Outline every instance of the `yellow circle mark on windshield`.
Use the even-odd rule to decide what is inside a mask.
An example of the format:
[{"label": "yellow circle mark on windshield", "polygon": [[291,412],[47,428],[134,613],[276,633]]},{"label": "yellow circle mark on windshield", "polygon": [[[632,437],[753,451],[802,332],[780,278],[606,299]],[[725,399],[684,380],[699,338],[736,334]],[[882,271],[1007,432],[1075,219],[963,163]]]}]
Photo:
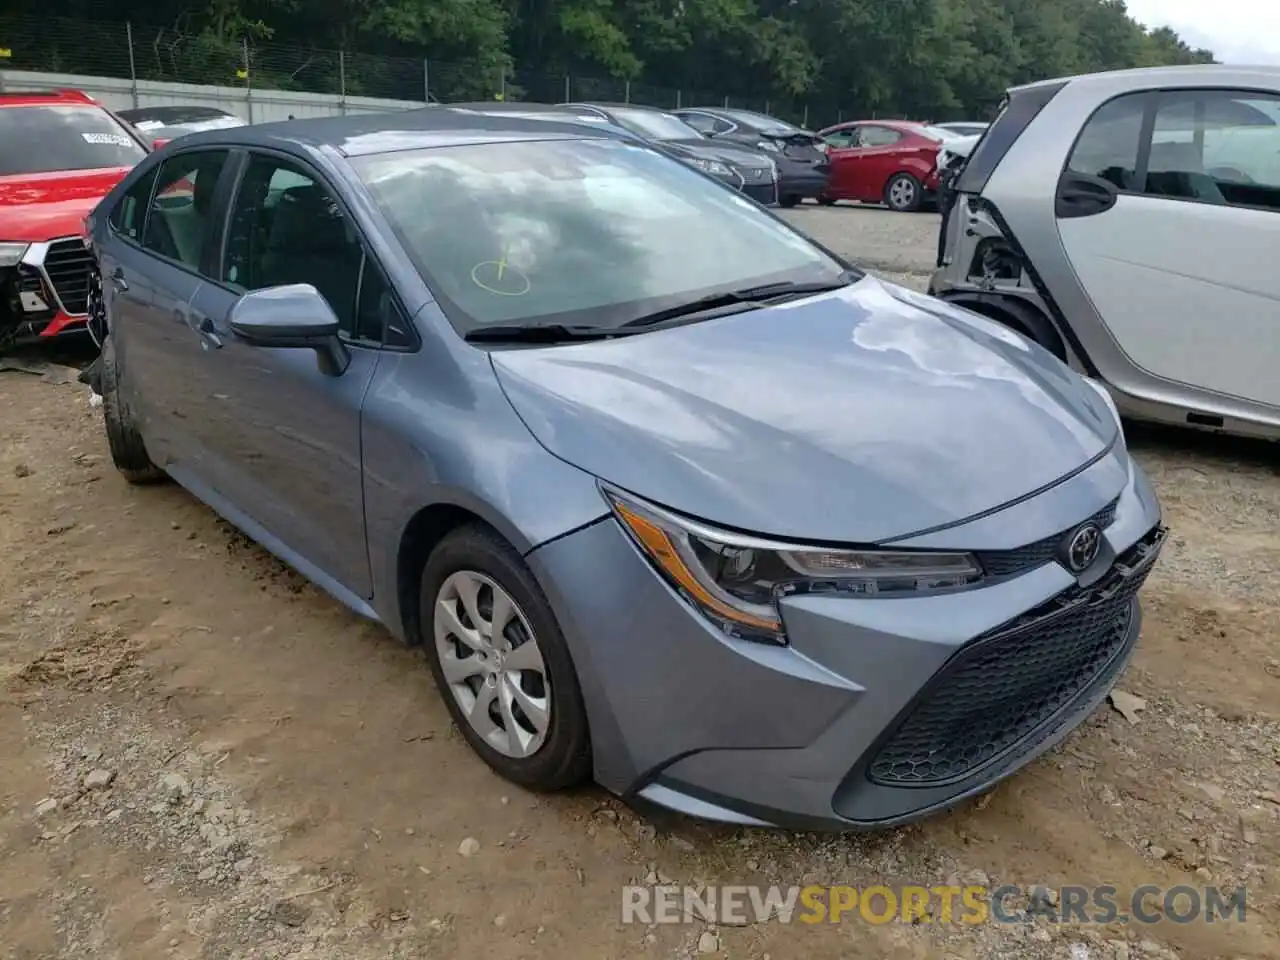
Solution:
[{"label": "yellow circle mark on windshield", "polygon": [[531,281],[522,272],[508,264],[505,259],[499,260],[484,261],[474,266],[471,272],[471,278],[476,285],[490,293],[503,296],[522,296],[531,290]]}]

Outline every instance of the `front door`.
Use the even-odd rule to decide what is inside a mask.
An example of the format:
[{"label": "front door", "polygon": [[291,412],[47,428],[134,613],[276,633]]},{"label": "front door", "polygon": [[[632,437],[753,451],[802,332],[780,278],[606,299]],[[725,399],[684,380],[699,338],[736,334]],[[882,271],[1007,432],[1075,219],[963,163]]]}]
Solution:
[{"label": "front door", "polygon": [[[1090,119],[1076,145],[1059,189],[1058,228],[1068,258],[1106,327],[1130,359],[1152,375],[1250,401],[1280,405],[1280,271],[1274,270],[1269,253],[1280,247],[1280,98],[1254,91],[1194,90],[1135,94],[1107,103]],[[1150,138],[1138,143],[1148,111],[1153,112]]]},{"label": "front door", "polygon": [[[191,305],[193,343],[197,341],[200,371],[201,444],[216,460],[212,474],[219,493],[260,528],[266,539],[319,581],[329,580],[364,599],[372,593],[365,537],[361,450],[361,405],[380,356],[380,302],[386,290],[381,273],[366,259],[354,223],[318,175],[295,160],[252,153],[232,201],[225,249],[217,275],[198,291]],[[245,291],[296,283],[310,283],[324,295],[339,318],[352,360],[339,376],[323,371],[313,350],[252,347],[231,332],[228,316]]]}]

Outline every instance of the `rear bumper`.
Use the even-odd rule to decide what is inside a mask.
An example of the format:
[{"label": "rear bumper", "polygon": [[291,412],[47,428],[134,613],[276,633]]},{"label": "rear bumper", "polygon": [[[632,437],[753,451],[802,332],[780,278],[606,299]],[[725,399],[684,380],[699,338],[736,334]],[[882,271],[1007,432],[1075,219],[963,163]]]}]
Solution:
[{"label": "rear bumper", "polygon": [[830,166],[818,168],[806,165],[780,164],[778,190],[780,196],[790,196],[805,199],[815,199],[825,194],[830,178]]}]

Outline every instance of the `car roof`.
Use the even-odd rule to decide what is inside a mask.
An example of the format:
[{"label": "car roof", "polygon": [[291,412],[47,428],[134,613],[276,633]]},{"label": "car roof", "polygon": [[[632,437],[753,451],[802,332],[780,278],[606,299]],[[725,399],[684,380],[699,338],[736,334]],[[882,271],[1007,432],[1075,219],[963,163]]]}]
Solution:
[{"label": "car roof", "polygon": [[634,141],[634,137],[608,123],[580,121],[570,115],[572,109],[545,104],[518,104],[486,103],[434,105],[410,110],[274,122],[193,133],[182,138],[183,148],[222,143],[269,147],[286,145],[308,149],[330,149],[348,157],[353,157],[408,150],[484,143],[560,139],[624,139]]},{"label": "car roof", "polygon": [[0,108],[9,107],[64,105],[90,106],[101,108],[102,105],[81,91],[69,89],[58,89],[56,90],[45,90],[0,92]]},{"label": "car roof", "polygon": [[1253,76],[1257,82],[1272,85],[1280,81],[1280,65],[1257,65],[1197,64],[1190,65],[1136,68],[1076,75],[1048,79],[1009,88],[1010,93],[1067,83],[1097,83],[1120,89],[1128,87],[1140,88],[1151,84],[1213,82],[1240,83],[1245,76]]},{"label": "car roof", "polygon": [[117,111],[117,116],[130,122],[145,121],[156,121],[169,124],[225,117],[235,115],[221,109],[204,106],[155,106]]}]

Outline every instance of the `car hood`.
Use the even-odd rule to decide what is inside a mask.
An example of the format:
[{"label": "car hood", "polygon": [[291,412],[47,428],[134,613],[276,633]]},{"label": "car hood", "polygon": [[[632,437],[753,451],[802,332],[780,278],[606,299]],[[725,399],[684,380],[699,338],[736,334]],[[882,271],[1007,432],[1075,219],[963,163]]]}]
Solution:
[{"label": "car hood", "polygon": [[79,236],[83,231],[83,219],[128,172],[130,167],[95,170],[0,177],[0,241],[16,241],[37,242],[65,236]]},{"label": "car hood", "polygon": [[1036,345],[979,316],[868,277],[841,291],[767,308],[615,340],[492,352],[493,367],[513,406],[540,443],[556,456],[641,497],[709,523],[784,539],[870,544],[962,522],[1055,484],[1107,452],[1119,431],[1107,404],[1086,382]]},{"label": "car hood", "polygon": [[705,138],[694,140],[662,140],[656,144],[675,156],[712,160],[745,168],[768,168],[772,162],[764,152],[738,144],[714,141]]}]

